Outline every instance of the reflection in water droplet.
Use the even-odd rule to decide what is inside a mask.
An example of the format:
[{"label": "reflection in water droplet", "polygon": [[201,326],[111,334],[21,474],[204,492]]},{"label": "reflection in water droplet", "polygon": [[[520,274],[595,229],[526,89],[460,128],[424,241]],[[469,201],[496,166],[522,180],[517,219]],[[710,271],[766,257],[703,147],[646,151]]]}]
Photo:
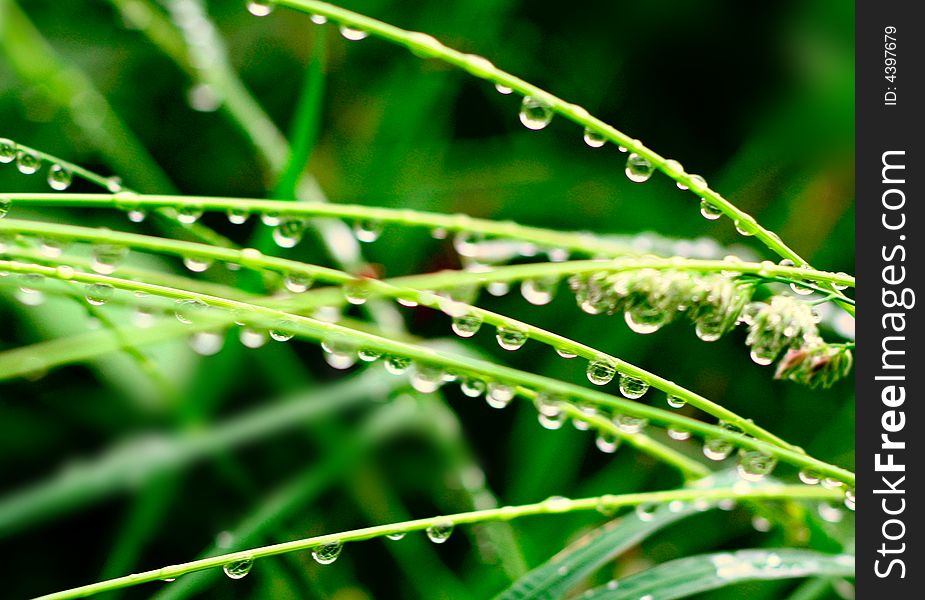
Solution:
[{"label": "reflection in water droplet", "polygon": [[518,329],[499,326],[496,330],[496,339],[500,347],[506,350],[513,351],[520,349],[525,343],[527,339],[527,333]]},{"label": "reflection in water droplet", "polygon": [[635,153],[631,153],[627,159],[625,170],[625,174],[631,181],[639,183],[646,182],[651,176],[655,169],[651,162],[645,158]]},{"label": "reflection in water droplet", "polygon": [[545,128],[552,120],[554,114],[550,106],[541,100],[529,96],[525,96],[522,103],[519,115],[521,123],[530,130],[539,130]]},{"label": "reflection in water droplet", "polygon": [[338,541],[334,541],[312,549],[311,554],[313,559],[318,563],[322,565],[327,565],[333,563],[339,556],[343,547],[342,543]]},{"label": "reflection in water droplet", "polygon": [[369,35],[368,32],[361,30],[345,26],[341,26],[339,30],[342,36],[346,39],[352,41],[357,41],[365,39]]},{"label": "reflection in water droplet", "polygon": [[606,143],[606,139],[604,135],[589,128],[586,128],[584,132],[583,139],[584,141],[589,147],[596,148],[602,147]]},{"label": "reflection in water droplet", "polygon": [[443,543],[447,541],[453,532],[454,526],[452,523],[447,522],[433,525],[426,529],[426,535],[433,543]]},{"label": "reflection in water droplet", "polygon": [[237,580],[243,578],[250,572],[254,562],[250,559],[242,559],[228,563],[223,566],[223,571],[229,578]]},{"label": "reflection in water droplet", "polygon": [[53,164],[49,169],[47,179],[48,184],[53,190],[60,191],[66,190],[71,185],[73,177],[71,171],[59,164]]},{"label": "reflection in water droplet", "polygon": [[649,384],[640,379],[623,374],[620,377],[619,387],[621,394],[627,398],[632,399],[637,399],[643,396],[649,389]]},{"label": "reflection in water droplet", "polygon": [[589,362],[586,371],[589,381],[596,385],[605,385],[611,382],[616,374],[616,365],[611,359],[597,359]]}]

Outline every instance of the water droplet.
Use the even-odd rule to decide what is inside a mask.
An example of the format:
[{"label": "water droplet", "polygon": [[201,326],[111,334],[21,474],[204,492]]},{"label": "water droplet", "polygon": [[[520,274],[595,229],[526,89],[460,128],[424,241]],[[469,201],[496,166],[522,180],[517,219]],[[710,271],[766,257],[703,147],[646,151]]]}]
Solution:
[{"label": "water droplet", "polygon": [[519,115],[520,120],[523,125],[529,129],[534,130],[540,130],[546,127],[551,121],[554,114],[550,106],[541,100],[530,96],[524,96]]},{"label": "water droplet", "polygon": [[702,450],[705,457],[714,461],[722,461],[729,457],[734,447],[732,442],[723,438],[706,438]]},{"label": "water droplet", "polygon": [[754,235],[757,225],[753,217],[750,216],[746,216],[735,221],[734,223],[736,231],[741,235],[746,236],[750,236]]},{"label": "water droplet", "polygon": [[819,503],[818,509],[818,513],[823,520],[830,523],[838,523],[842,521],[844,517],[844,512],[839,507],[827,502]]},{"label": "water droplet", "polygon": [[53,190],[60,191],[64,191],[71,185],[73,177],[71,171],[59,164],[53,164],[49,169],[47,179],[48,184]]},{"label": "water droplet", "polygon": [[102,306],[112,299],[114,292],[113,286],[103,283],[92,283],[86,286],[85,296],[88,303],[94,306]]},{"label": "water droplet", "polygon": [[91,269],[95,272],[104,275],[109,275],[115,272],[128,253],[128,247],[115,244],[98,244],[93,246],[92,251],[92,258]]},{"label": "water droplet", "polygon": [[620,444],[620,439],[615,434],[608,432],[600,432],[595,440],[596,447],[602,452],[609,454],[615,453]]},{"label": "water droplet", "polygon": [[483,320],[481,316],[475,313],[468,313],[461,316],[454,317],[452,321],[452,329],[455,334],[461,337],[466,338],[474,336],[481,327]]},{"label": "water droplet", "polygon": [[545,393],[539,393],[535,398],[534,403],[537,410],[540,424],[546,429],[555,430],[561,428],[568,416],[562,410],[563,400],[557,396]]},{"label": "water droplet", "polygon": [[263,224],[269,227],[276,227],[281,223],[282,219],[278,213],[270,211],[272,212],[265,212],[261,214],[260,219]]},{"label": "water droplet", "polygon": [[273,231],[272,237],[275,243],[282,248],[293,248],[301,241],[305,228],[305,222],[300,219],[285,219]]},{"label": "water droplet", "polygon": [[186,324],[192,324],[198,312],[204,310],[209,307],[204,301],[198,298],[191,299],[181,299],[176,301],[177,308],[175,310],[175,316],[179,322]]},{"label": "water droplet", "polygon": [[200,207],[189,205],[185,205],[177,208],[177,219],[180,223],[190,225],[196,223],[203,213],[203,209]]},{"label": "water droplet", "polygon": [[430,526],[426,530],[427,537],[434,543],[443,543],[447,541],[453,532],[454,526],[452,523],[446,522],[448,523],[441,523]]},{"label": "water droplet", "polygon": [[667,433],[668,437],[673,440],[680,441],[684,441],[690,439],[691,433],[687,431],[679,429],[673,428],[668,428]]},{"label": "water droplet", "polygon": [[20,173],[27,175],[33,174],[41,167],[41,160],[37,154],[31,150],[20,147],[17,152],[16,159],[17,168]]},{"label": "water droplet", "polygon": [[412,363],[411,359],[404,357],[391,355],[386,358],[384,365],[387,372],[395,375],[399,375],[405,373]]},{"label": "water droplet", "polygon": [[236,225],[244,224],[250,216],[250,211],[245,208],[240,208],[234,207],[227,210],[227,218],[230,223]]},{"label": "water droplet", "polygon": [[777,463],[777,459],[771,456],[755,450],[749,450],[741,449],[739,455],[739,461],[737,467],[737,471],[740,477],[745,480],[755,482],[760,481],[772,472]]},{"label": "water droplet", "polygon": [[322,565],[327,565],[333,563],[339,556],[343,547],[342,543],[338,541],[335,541],[313,548],[311,554],[313,559],[318,563]]},{"label": "water droplet", "polygon": [[632,434],[639,433],[647,424],[647,419],[626,414],[621,414],[614,417],[614,422],[621,431],[628,434]]},{"label": "water droplet", "polygon": [[493,408],[500,409],[505,407],[510,403],[514,396],[515,391],[513,386],[496,382],[490,382],[487,388],[486,401],[489,406]]},{"label": "water droplet", "polygon": [[283,320],[275,327],[269,330],[269,335],[274,341],[281,342],[285,342],[290,340],[294,337],[294,333],[290,330],[293,325],[293,323],[287,320]]},{"label": "water droplet", "polygon": [[111,176],[106,179],[106,188],[110,193],[115,194],[123,191],[123,187],[121,178],[117,176]]},{"label": "water droplet", "polygon": [[527,339],[527,333],[519,329],[508,327],[498,326],[496,330],[496,339],[500,347],[506,350],[513,351],[520,349],[525,343]]},{"label": "water droplet", "polygon": [[4,196],[0,196],[0,218],[5,217],[9,212],[12,207],[12,202],[9,198]]},{"label": "water droplet", "polygon": [[676,409],[683,408],[688,402],[684,399],[670,394],[666,397],[666,401],[669,407]]},{"label": "water droplet", "polygon": [[289,292],[298,294],[307,291],[313,283],[313,278],[309,275],[301,273],[289,273],[284,280],[284,286]]},{"label": "water droplet", "polygon": [[567,359],[571,359],[576,357],[579,355],[575,349],[567,347],[556,347],[555,352],[561,357]]},{"label": "water droplet", "polygon": [[543,278],[539,279],[530,279],[524,280],[521,284],[521,293],[525,300],[534,305],[546,305],[552,300],[558,285],[558,279],[552,278]]},{"label": "water droplet", "polygon": [[422,365],[417,365],[411,377],[411,384],[414,389],[421,393],[433,393],[442,385],[444,372],[440,369],[432,366]]},{"label": "water droplet", "polygon": [[649,384],[640,379],[635,378],[624,374],[620,374],[619,388],[622,395],[629,399],[637,399],[643,396],[649,388]]},{"label": "water droplet", "polygon": [[854,489],[846,489],[844,497],[844,503],[847,508],[852,511],[856,511],[856,497]]},{"label": "water droplet", "polygon": [[700,205],[700,212],[703,217],[709,220],[716,220],[721,217],[723,213],[722,210],[705,199],[702,199]]},{"label": "water droplet", "polygon": [[212,264],[212,259],[210,258],[196,257],[188,256],[183,258],[183,264],[189,271],[197,273],[206,271]]},{"label": "water droplet", "polygon": [[240,330],[239,338],[242,344],[243,345],[248,348],[255,349],[263,346],[267,341],[267,336],[265,332],[249,328],[244,328]]},{"label": "water droplet", "polygon": [[799,472],[799,478],[801,482],[807,485],[814,485],[819,484],[822,476],[817,472],[808,469],[804,469]]},{"label": "water droplet", "polygon": [[50,258],[56,258],[60,257],[63,251],[65,244],[59,240],[49,239],[40,239],[40,253],[44,256]]},{"label": "water droplet", "polygon": [[632,181],[638,183],[646,182],[651,176],[655,169],[652,163],[642,156],[632,152],[627,159],[625,170],[626,176]]},{"label": "water droplet", "polygon": [[366,302],[370,295],[370,291],[363,280],[355,280],[355,281],[345,284],[342,289],[345,298],[348,303],[354,305],[361,305]]},{"label": "water droplet", "polygon": [[56,269],[57,274],[60,279],[65,280],[69,280],[73,278],[77,271],[72,267],[68,265],[59,265]]},{"label": "water droplet", "polygon": [[130,221],[134,223],[140,223],[144,221],[146,217],[146,212],[142,209],[137,208],[128,211],[127,216]]},{"label": "water droplet", "polygon": [[485,393],[486,385],[482,380],[474,378],[467,378],[462,379],[460,383],[460,388],[463,394],[468,397],[476,398]]},{"label": "water droplet", "polygon": [[611,382],[616,374],[616,364],[611,359],[597,359],[589,362],[586,371],[587,376],[590,382],[596,385],[602,386]]},{"label": "water droplet", "polygon": [[509,293],[510,289],[510,285],[508,282],[500,281],[495,281],[488,284],[486,288],[489,294],[495,297],[502,297]]},{"label": "water droplet", "polygon": [[640,504],[635,507],[634,511],[638,519],[645,522],[649,522],[655,519],[658,505],[653,503],[647,503],[643,504]]},{"label": "water droplet", "polygon": [[271,0],[248,0],[246,5],[249,12],[255,16],[261,17],[269,15],[274,10],[274,2]]},{"label": "water droplet", "polygon": [[406,532],[396,532],[394,533],[388,534],[387,533],[385,537],[390,540],[397,541],[402,539],[406,536]]},{"label": "water droplet", "polygon": [[362,220],[354,223],[353,228],[354,234],[358,241],[365,243],[370,243],[378,240],[383,230],[383,226],[380,222],[369,220]]},{"label": "water droplet", "polygon": [[224,565],[223,568],[225,575],[232,579],[241,579],[247,575],[251,570],[254,562],[250,559],[242,559],[233,561]]},{"label": "water droplet", "polygon": [[192,334],[189,339],[189,344],[193,351],[202,356],[211,356],[217,354],[222,348],[224,341],[224,337],[221,333],[215,332],[200,331]]},{"label": "water droplet", "polygon": [[349,27],[345,26],[341,26],[339,29],[341,35],[346,39],[352,41],[357,41],[362,40],[368,37],[368,32],[362,30]]},{"label": "water droplet", "polygon": [[374,349],[368,348],[361,348],[357,353],[359,359],[364,362],[373,362],[379,359],[383,354],[379,351]]},{"label": "water droplet", "polygon": [[0,164],[7,164],[12,162],[15,160],[17,152],[17,147],[14,141],[7,138],[0,138]]},{"label": "water droplet", "polygon": [[596,148],[602,147],[606,142],[606,137],[602,134],[589,128],[585,128],[583,136],[583,140],[589,147]]},{"label": "water droplet", "polygon": [[512,93],[512,88],[499,84],[495,84],[495,88],[497,92],[504,95],[508,95]]}]

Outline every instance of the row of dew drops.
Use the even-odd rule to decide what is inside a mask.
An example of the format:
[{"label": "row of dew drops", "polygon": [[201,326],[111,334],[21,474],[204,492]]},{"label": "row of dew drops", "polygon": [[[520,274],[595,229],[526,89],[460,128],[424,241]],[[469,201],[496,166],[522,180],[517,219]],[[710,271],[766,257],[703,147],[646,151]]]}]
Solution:
[{"label": "row of dew drops", "polygon": [[[25,175],[31,175],[37,173],[42,167],[43,161],[40,155],[33,150],[19,145],[12,140],[5,138],[0,138],[0,164],[7,164],[15,162],[18,171]],[[47,173],[47,183],[53,190],[64,191],[70,186],[73,180],[73,174],[70,169],[61,164],[52,162],[49,166]],[[0,199],[0,216],[8,212],[10,200],[6,199]]]},{"label": "row of dew drops", "polygon": [[[556,112],[549,104],[540,98],[527,95],[523,98],[519,113],[519,119],[526,128],[534,131],[544,129],[552,120]],[[690,190],[695,193],[702,194],[708,190],[708,184],[702,176],[694,174],[687,174],[680,163],[674,160],[667,160],[662,166],[663,170],[673,178],[687,177],[688,183],[677,181],[677,187],[682,190]],[[624,172],[630,181],[640,183],[648,181],[656,170],[656,166],[646,157],[634,152],[628,155]],[[607,142],[607,137],[603,132],[587,126],[583,134],[583,139],[586,145],[592,148],[602,148]],[[267,16],[272,12],[275,4],[272,0],[249,0],[246,5],[250,13],[256,16]],[[717,220],[723,215],[723,211],[703,197],[700,204],[700,211],[703,217],[709,220]],[[743,236],[754,235],[757,224],[752,217],[745,215],[741,220],[735,222],[736,230]],[[344,38],[351,41],[358,41],[368,37],[368,32],[362,30],[341,25],[338,30]],[[489,60],[471,54],[469,59],[479,67],[491,66]],[[323,15],[314,14],[309,17],[313,23],[320,25],[326,24],[329,20]],[[515,90],[499,83],[495,85],[496,90],[503,95],[510,95]],[[641,140],[632,140],[635,146],[642,147]],[[425,34],[414,34],[421,38],[432,39]],[[626,147],[619,146],[619,150],[624,153],[628,151]]]}]

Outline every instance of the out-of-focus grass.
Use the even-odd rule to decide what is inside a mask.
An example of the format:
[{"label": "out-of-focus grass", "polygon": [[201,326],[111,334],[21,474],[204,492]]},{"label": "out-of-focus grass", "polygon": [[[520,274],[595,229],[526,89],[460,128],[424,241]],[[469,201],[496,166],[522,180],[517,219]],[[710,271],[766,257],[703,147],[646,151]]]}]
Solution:
[{"label": "out-of-focus grass", "polygon": [[[759,8],[730,1],[633,3],[577,2],[565,9],[538,3],[468,0],[446,3],[373,0],[347,6],[436,36],[574,101],[684,164],[780,234],[817,266],[832,271],[853,271],[853,12],[844,2],[776,2]],[[367,403],[317,420],[312,431],[267,436],[243,449],[231,449],[149,484],[64,507],[42,523],[20,521],[0,539],[7,593],[13,598],[83,583],[99,576],[191,558],[212,544],[218,533],[245,526],[293,476],[338,465],[337,477],[316,481],[311,497],[261,535],[287,539],[379,522],[471,508],[473,498],[459,480],[485,472],[487,487],[505,503],[532,502],[553,494],[586,495],[661,488],[673,475],[627,451],[604,458],[581,432],[542,430],[530,407],[496,412],[447,390],[455,414],[440,421],[462,434],[449,451],[435,438],[412,431],[359,454],[358,424],[379,409]],[[556,119],[541,134],[524,130],[517,121],[517,102],[462,74],[374,40],[350,43],[328,34],[317,142],[311,146],[309,170],[332,200],[455,212],[561,228],[632,234],[649,230],[676,237],[712,236],[724,243],[748,245],[727,222],[706,223],[690,197],[659,177],[642,186],[626,181],[617,153],[587,149],[575,127]],[[0,53],[0,133],[104,172],[118,171],[142,191],[269,196],[272,192],[253,148],[224,115],[190,110],[186,76],[141,34],[124,28],[108,2],[32,0],[21,7],[63,63],[83,70],[130,137],[93,139],[68,110],[74,90],[41,76],[23,78],[13,62],[39,59]],[[0,388],[1,508],[75,460],[92,461],[153,432],[169,439],[216,435],[229,420],[279,408],[288,396],[325,397],[335,376],[312,346],[275,344],[247,351],[229,339],[220,355],[201,359],[177,342],[158,346],[152,356],[180,390],[177,400],[166,403],[125,355],[56,370],[38,381],[5,381]],[[550,307],[532,307],[513,295],[489,301],[491,308],[569,335],[684,383],[824,459],[847,465],[852,457],[853,396],[848,382],[824,394],[774,381],[741,352],[741,333],[705,347],[685,325],[672,325],[651,336],[633,335],[619,320],[583,315],[563,291]],[[239,583],[219,579],[200,589],[205,597],[439,597],[484,597],[502,588],[517,566],[499,567],[485,533],[478,529],[435,549],[416,539],[413,546],[354,545],[332,567],[318,567],[306,556],[275,562],[277,574],[254,574]],[[209,2],[209,9],[224,36],[234,67],[283,132],[292,126],[305,72],[317,57],[318,31],[301,15],[279,10],[263,20],[250,17],[239,2]],[[616,571],[731,545],[773,545],[785,532],[756,533],[743,511],[688,520],[648,541]],[[87,327],[84,315],[73,306],[22,308],[4,298],[0,308],[0,348],[10,348]],[[422,234],[387,232],[365,254],[389,276],[457,266],[448,245]],[[527,566],[539,563],[601,518],[578,514],[517,523],[515,540]],[[485,335],[483,351],[536,372],[578,381],[583,368],[534,347],[503,355]],[[779,598],[794,586],[786,581],[712,593],[711,597]],[[129,228],[111,214],[62,210],[55,220]],[[1,167],[0,190],[42,189],[44,183]],[[0,2],[5,49],[25,32],[5,0]],[[318,263],[328,259],[319,241],[309,238],[290,255]],[[408,323],[414,333],[437,337],[448,333],[422,315]],[[205,223],[243,243],[251,235],[209,218]],[[129,462],[126,483],[143,463]],[[354,457],[355,467],[342,467],[343,455]],[[141,147],[157,166],[145,166]]]}]

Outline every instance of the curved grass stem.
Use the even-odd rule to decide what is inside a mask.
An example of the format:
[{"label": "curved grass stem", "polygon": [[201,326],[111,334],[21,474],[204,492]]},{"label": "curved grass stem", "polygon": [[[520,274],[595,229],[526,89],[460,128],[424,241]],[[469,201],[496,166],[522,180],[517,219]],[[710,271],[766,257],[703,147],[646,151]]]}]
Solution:
[{"label": "curved grass stem", "polygon": [[89,273],[64,273],[52,267],[0,260],[0,269],[12,273],[41,275],[49,278],[87,284],[98,283],[133,292],[143,292],[163,298],[190,301],[208,307],[230,311],[238,321],[265,327],[285,329],[288,333],[319,342],[332,339],[344,341],[359,348],[368,348],[384,354],[401,357],[461,374],[469,374],[482,379],[547,392],[561,397],[644,419],[663,426],[672,427],[703,437],[723,438],[739,447],[758,451],[800,468],[810,469],[854,487],[855,473],[811,457],[798,451],[785,448],[687,417],[607,394],[539,375],[437,349],[383,337],[348,327],[253,304],[194,293],[184,290]]},{"label": "curved grass stem", "polygon": [[696,487],[666,491],[602,496],[577,499],[557,498],[538,503],[447,515],[363,528],[339,533],[318,536],[210,557],[143,572],[41,596],[38,600],[66,600],[85,597],[149,582],[172,579],[194,572],[223,566],[238,561],[250,561],[292,552],[311,550],[327,544],[353,542],[412,532],[425,531],[431,527],[454,526],[492,521],[505,521],[538,515],[561,514],[582,511],[611,511],[626,507],[654,503],[666,503],[676,501],[699,501],[716,502],[729,499],[740,501],[751,500],[837,500],[839,496],[837,492],[823,488],[800,485],[768,485],[742,488],[736,487],[710,488]]}]

